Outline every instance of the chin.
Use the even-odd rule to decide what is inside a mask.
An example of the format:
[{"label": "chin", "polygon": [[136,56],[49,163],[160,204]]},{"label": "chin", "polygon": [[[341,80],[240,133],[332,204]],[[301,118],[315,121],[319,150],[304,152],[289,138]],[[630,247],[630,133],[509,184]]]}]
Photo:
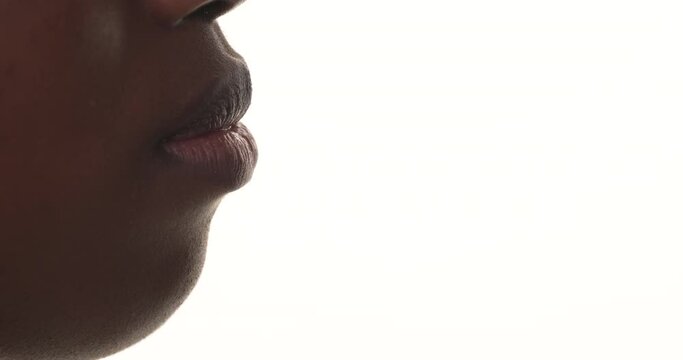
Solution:
[{"label": "chin", "polygon": [[42,360],[99,359],[116,353],[138,342],[159,328],[181,305],[195,286],[203,268],[206,251],[208,229],[205,225],[201,230],[172,232],[164,236],[154,232],[126,238],[88,239],[97,246],[87,246],[71,256],[44,257],[23,262],[28,266],[14,270],[13,283],[3,287],[5,295],[0,298],[0,360]]}]

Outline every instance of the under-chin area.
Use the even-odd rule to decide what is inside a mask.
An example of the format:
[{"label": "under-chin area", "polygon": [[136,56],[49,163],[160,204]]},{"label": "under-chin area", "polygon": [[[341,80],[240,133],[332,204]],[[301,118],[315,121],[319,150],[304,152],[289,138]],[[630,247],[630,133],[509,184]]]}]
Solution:
[{"label": "under-chin area", "polygon": [[201,273],[206,253],[206,232],[191,234],[171,234],[153,239],[115,239],[89,239],[94,243],[107,242],[104,247],[86,246],[78,250],[78,254],[58,254],[52,257],[44,257],[40,263],[35,262],[36,258],[27,259],[12,268],[4,267],[0,305],[0,360],[97,359],[116,353],[138,342],[156,330],[177,310],[192,291]]}]

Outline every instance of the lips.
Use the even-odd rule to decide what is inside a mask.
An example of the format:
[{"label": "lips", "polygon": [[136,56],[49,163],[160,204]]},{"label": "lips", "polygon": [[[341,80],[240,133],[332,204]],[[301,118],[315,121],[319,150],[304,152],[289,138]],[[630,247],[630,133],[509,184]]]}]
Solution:
[{"label": "lips", "polygon": [[252,91],[249,75],[247,71],[243,76],[221,79],[208,89],[182,116],[180,126],[162,139],[160,144],[166,154],[172,162],[195,177],[200,177],[215,182],[219,182],[230,191],[238,189],[250,180],[257,162],[258,152],[254,138],[245,125],[239,122],[250,106]]},{"label": "lips", "polygon": [[206,90],[199,99],[185,111],[180,121],[182,125],[161,141],[165,142],[188,138],[208,132],[234,127],[245,114],[250,106],[252,93],[251,82],[247,71],[246,75],[239,76],[238,81],[231,82],[227,79],[221,79]]}]

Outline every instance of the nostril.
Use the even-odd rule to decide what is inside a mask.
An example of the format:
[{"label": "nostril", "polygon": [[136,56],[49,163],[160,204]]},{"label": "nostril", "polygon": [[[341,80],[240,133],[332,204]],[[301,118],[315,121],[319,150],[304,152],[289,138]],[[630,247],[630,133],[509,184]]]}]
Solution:
[{"label": "nostril", "polygon": [[190,14],[185,17],[182,21],[191,21],[196,20],[206,22],[211,22],[223,15],[232,9],[235,5],[236,1],[222,0],[216,0],[208,3],[202,6],[195,10]]},{"label": "nostril", "polygon": [[[232,10],[239,5],[245,2],[245,0],[136,0],[136,3],[142,3],[145,11],[150,15],[150,19],[156,20],[160,26],[174,28],[189,20],[195,23],[210,24],[219,17]],[[4,1],[5,0],[0,0],[0,4]],[[0,5],[1,10],[3,5]]]}]

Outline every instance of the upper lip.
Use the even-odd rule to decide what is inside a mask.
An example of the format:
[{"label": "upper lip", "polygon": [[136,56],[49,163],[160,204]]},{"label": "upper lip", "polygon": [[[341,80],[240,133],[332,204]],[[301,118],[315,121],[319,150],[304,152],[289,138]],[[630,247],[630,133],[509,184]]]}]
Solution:
[{"label": "upper lip", "polygon": [[229,129],[235,126],[245,114],[251,103],[252,92],[251,81],[248,70],[235,76],[227,77],[222,77],[211,84],[182,112],[177,127],[163,138],[162,142],[190,137],[212,131],[223,129]]}]

